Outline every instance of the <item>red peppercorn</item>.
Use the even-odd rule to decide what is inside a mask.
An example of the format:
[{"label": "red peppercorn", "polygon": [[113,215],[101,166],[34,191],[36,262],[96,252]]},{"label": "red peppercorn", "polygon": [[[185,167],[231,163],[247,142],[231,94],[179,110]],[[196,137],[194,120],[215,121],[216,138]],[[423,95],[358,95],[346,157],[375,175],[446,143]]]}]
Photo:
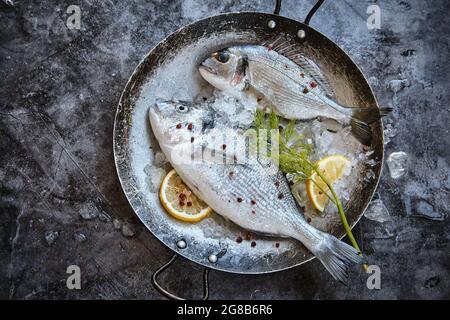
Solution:
[{"label": "red peppercorn", "polygon": [[257,213],[255,212],[257,211],[253,210],[250,212],[254,215]]},{"label": "red peppercorn", "polygon": [[192,202],[190,201],[188,201],[187,204],[188,207],[191,207],[192,206]]},{"label": "red peppercorn", "polygon": [[311,88],[313,88],[317,87],[317,83],[313,82],[310,83]]},{"label": "red peppercorn", "polygon": [[306,94],[309,92],[308,88],[305,87],[303,90],[303,93]]},{"label": "red peppercorn", "polygon": [[187,197],[186,196],[184,193],[180,193],[179,196],[180,199],[183,200]]},{"label": "red peppercorn", "polygon": [[193,126],[192,122],[191,124],[190,122],[187,127],[188,130],[192,130]]},{"label": "red peppercorn", "polygon": [[303,72],[299,74],[301,75],[300,76],[303,78],[305,75]]},{"label": "red peppercorn", "polygon": [[255,247],[256,246],[256,242],[254,241],[251,242],[251,247]]},{"label": "red peppercorn", "polygon": [[252,205],[255,205],[256,203],[256,201],[252,199],[251,202]]},{"label": "red peppercorn", "polygon": [[180,206],[184,206],[186,204],[182,201],[180,201],[179,204]]},{"label": "red peppercorn", "polygon": [[182,127],[181,123],[178,123],[176,126],[177,129],[180,129]]}]

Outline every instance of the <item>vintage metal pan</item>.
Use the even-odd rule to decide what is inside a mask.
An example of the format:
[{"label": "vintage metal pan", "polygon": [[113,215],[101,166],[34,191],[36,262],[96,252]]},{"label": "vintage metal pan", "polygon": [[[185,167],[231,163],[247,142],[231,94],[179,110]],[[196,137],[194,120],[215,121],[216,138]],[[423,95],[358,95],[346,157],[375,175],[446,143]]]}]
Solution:
[{"label": "vintage metal pan", "polygon": [[[369,85],[359,69],[347,54],[329,39],[308,25],[311,17],[324,0],[318,1],[303,23],[278,15],[282,2],[278,0],[274,14],[251,12],[228,13],[206,18],[181,28],[162,41],[146,56],[133,73],[122,94],[117,110],[114,129],[114,154],[118,175],[125,194],[134,211],[154,236],[175,252],[173,258],[153,274],[153,283],[158,290],[169,298],[182,299],[163,289],[156,281],[157,276],[180,255],[205,267],[204,286],[204,299],[208,296],[207,276],[210,269],[243,274],[257,274],[281,271],[307,262],[314,257],[300,243],[284,239],[276,239],[282,249],[274,249],[274,239],[257,235],[258,246],[240,245],[235,242],[236,236],[247,232],[217,215],[195,224],[183,223],[169,217],[160,205],[157,192],[152,187],[152,180],[160,171],[154,158],[159,147],[151,131],[147,116],[149,110],[157,98],[192,100],[198,96],[211,94],[211,87],[198,75],[197,66],[211,52],[238,43],[259,43],[282,34],[305,55],[317,63],[328,78],[336,92],[336,99],[346,105],[378,109],[377,102]],[[350,225],[354,226],[360,218],[372,197],[379,180],[383,155],[382,122],[378,121],[372,125],[374,137],[371,147],[376,164],[371,170],[375,175],[372,180],[362,180],[353,189],[346,211]],[[330,217],[321,228],[338,237],[343,237],[345,233],[338,217]]]}]

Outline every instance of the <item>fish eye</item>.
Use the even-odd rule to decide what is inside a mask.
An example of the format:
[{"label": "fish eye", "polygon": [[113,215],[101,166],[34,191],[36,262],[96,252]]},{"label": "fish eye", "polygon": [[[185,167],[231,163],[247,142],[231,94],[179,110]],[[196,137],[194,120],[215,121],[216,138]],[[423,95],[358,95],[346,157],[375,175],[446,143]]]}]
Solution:
[{"label": "fish eye", "polygon": [[185,105],[181,104],[177,104],[176,106],[176,110],[181,113],[185,113],[189,111],[188,110],[189,108]]},{"label": "fish eye", "polygon": [[229,61],[230,55],[228,51],[224,50],[222,51],[220,51],[214,54],[214,58],[221,63],[225,63]]}]

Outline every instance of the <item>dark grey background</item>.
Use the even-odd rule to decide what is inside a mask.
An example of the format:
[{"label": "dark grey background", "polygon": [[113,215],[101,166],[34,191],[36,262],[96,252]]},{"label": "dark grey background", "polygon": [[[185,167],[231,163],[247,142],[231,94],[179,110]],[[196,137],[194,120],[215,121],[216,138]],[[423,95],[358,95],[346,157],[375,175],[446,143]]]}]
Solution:
[{"label": "dark grey background", "polygon": [[[14,7],[0,3],[0,298],[28,299],[127,298],[161,299],[150,283],[151,273],[172,254],[151,235],[135,217],[122,193],[116,174],[112,154],[112,130],[116,104],[128,78],[142,57],[163,38],[181,26],[209,15],[242,10],[273,11],[273,1],[194,0],[178,1],[52,1],[18,1]],[[369,80],[381,105],[394,107],[395,111],[383,121],[391,127],[386,152],[405,151],[409,156],[409,171],[406,177],[394,181],[385,166],[378,193],[390,213],[390,220],[382,223],[363,218],[354,230],[371,263],[379,265],[382,272],[382,290],[368,290],[365,284],[367,275],[355,268],[349,288],[336,283],[316,260],[300,267],[271,275],[249,276],[211,272],[211,298],[276,299],[393,299],[450,298],[449,192],[450,188],[449,163],[450,148],[448,127],[450,120],[449,73],[449,2],[444,0],[367,1],[338,0],[326,2],[310,24],[335,41],[355,60]],[[192,299],[200,294],[201,268],[181,259],[160,279],[172,290]],[[302,21],[315,1],[285,0],[280,14]],[[82,290],[66,289],[66,267],[72,264],[79,265],[82,271]],[[366,27],[367,7],[375,3],[381,7],[381,30],[370,30]],[[81,5],[81,30],[68,30],[66,9],[70,4]],[[51,242],[49,232],[59,233]]]}]

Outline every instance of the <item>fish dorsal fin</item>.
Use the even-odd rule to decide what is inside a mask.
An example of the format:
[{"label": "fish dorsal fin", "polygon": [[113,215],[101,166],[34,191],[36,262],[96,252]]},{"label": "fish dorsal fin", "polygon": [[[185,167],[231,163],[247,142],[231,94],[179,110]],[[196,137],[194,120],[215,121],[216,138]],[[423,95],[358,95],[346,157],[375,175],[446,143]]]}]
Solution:
[{"label": "fish dorsal fin", "polygon": [[291,60],[305,70],[305,72],[315,80],[321,87],[330,98],[335,98],[335,93],[328,80],[321,70],[317,64],[310,59],[306,57],[298,50],[297,45],[290,42],[285,34],[281,34],[275,38],[264,41],[262,45],[269,48]]}]

